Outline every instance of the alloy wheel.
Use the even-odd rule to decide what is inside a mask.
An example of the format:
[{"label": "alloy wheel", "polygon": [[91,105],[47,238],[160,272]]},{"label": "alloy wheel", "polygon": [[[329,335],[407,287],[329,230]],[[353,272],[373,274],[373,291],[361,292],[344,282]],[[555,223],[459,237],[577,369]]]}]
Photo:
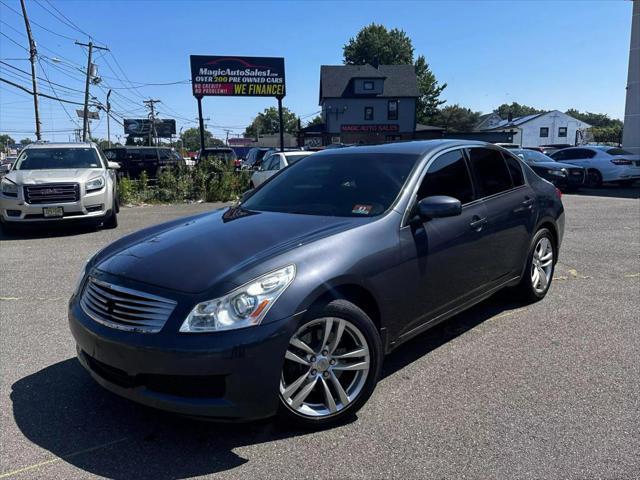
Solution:
[{"label": "alloy wheel", "polygon": [[364,335],[354,324],[342,318],[327,317],[314,320],[301,326],[290,340],[286,353],[280,385],[280,395],[284,404],[298,415],[309,417],[327,417],[337,414],[352,404],[362,391],[370,372],[370,354],[368,345]]},{"label": "alloy wheel", "polygon": [[552,243],[548,237],[543,236],[538,241],[534,249],[531,265],[531,280],[533,288],[538,294],[544,293],[548,287],[553,271],[553,257],[554,253]]}]

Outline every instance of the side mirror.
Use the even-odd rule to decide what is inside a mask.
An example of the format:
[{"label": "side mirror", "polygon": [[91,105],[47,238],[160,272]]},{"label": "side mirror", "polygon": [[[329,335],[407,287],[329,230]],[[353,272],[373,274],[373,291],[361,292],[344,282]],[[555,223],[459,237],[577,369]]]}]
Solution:
[{"label": "side mirror", "polygon": [[254,190],[255,189],[249,189],[242,194],[240,198],[240,203],[242,203],[251,196]]},{"label": "side mirror", "polygon": [[113,169],[115,170],[120,169],[120,164],[116,162],[110,161],[108,161],[107,165],[109,169]]},{"label": "side mirror", "polygon": [[423,199],[418,202],[418,213],[422,220],[427,220],[436,218],[456,216],[461,214],[461,204],[459,200],[455,198],[447,196],[431,196]]}]

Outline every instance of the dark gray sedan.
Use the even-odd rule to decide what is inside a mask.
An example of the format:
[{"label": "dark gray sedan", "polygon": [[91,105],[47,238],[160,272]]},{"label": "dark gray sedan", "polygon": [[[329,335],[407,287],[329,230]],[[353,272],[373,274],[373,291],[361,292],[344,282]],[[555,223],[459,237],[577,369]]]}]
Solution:
[{"label": "dark gray sedan", "polygon": [[115,393],[150,406],[186,415],[230,419],[264,418],[279,413],[283,418],[307,426],[326,426],[354,414],[370,397],[380,376],[384,355],[425,330],[509,286],[527,301],[541,300],[549,290],[564,230],[564,214],[559,192],[508,151],[484,143],[441,140],[328,150],[303,159],[269,179],[236,206],[166,223],[123,237],[91,258],[82,272],[69,306],[69,319],[80,361],[98,383]]}]

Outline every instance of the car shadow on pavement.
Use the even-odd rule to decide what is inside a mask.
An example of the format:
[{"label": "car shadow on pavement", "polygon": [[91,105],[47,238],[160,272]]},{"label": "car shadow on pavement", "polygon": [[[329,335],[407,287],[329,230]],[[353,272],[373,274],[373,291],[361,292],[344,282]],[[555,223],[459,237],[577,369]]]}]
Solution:
[{"label": "car shadow on pavement", "polygon": [[[158,480],[191,477],[230,470],[250,461],[233,452],[236,448],[270,442],[292,437],[309,435],[313,432],[290,429],[270,420],[248,423],[232,423],[224,424],[187,419],[142,406],[116,396],[98,386],[83,369],[74,357],[50,366],[13,383],[11,396],[15,423],[27,439],[64,461],[86,472],[114,479],[151,478]],[[386,358],[382,377],[389,376],[435,349],[502,311],[519,307],[506,294],[498,295],[424,333],[403,345]],[[36,477],[47,476],[41,471],[33,470]],[[30,465],[15,465],[17,470]]]},{"label": "car shadow on pavement", "polygon": [[98,228],[94,225],[72,224],[68,225],[22,225],[13,228],[10,232],[6,232],[4,229],[0,229],[0,241],[9,240],[28,240],[44,238],[60,237],[75,236],[81,234],[86,234],[95,232]]},{"label": "car shadow on pavement", "polygon": [[614,198],[635,199],[640,199],[640,183],[636,182],[633,186],[627,187],[622,187],[612,184],[605,184],[601,187],[597,188],[588,187],[582,188],[574,192],[569,192],[563,193],[563,195],[580,196],[594,196]]}]

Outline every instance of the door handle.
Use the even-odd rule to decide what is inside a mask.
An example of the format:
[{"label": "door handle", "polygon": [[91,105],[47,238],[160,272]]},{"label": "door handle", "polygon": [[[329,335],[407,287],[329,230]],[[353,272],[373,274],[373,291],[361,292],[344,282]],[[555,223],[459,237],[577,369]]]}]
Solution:
[{"label": "door handle", "polygon": [[483,226],[487,223],[487,219],[486,217],[482,217],[482,218],[476,215],[472,217],[472,220],[469,225],[472,229],[479,231],[481,230]]},{"label": "door handle", "polygon": [[527,210],[531,210],[532,207],[535,201],[534,199],[527,196],[521,203],[521,206],[513,210],[513,213],[517,213],[522,212]]}]

